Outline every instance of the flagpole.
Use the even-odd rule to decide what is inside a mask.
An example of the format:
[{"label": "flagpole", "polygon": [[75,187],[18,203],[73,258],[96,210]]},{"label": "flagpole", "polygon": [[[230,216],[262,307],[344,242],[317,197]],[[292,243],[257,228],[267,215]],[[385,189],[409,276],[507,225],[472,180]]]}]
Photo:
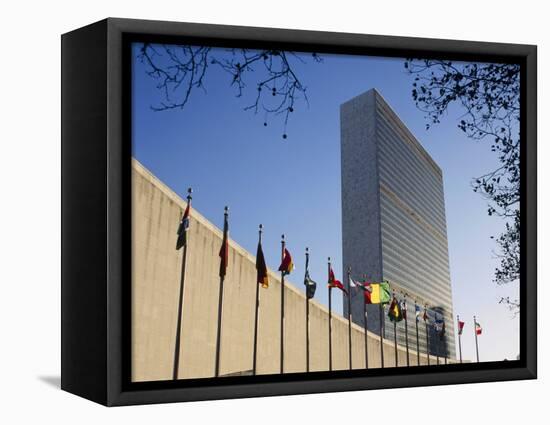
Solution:
[{"label": "flagpole", "polygon": [[[258,331],[259,309],[259,282],[256,282],[255,303],[255,314],[254,335],[253,358],[253,375],[256,375],[257,369],[257,347]],[[263,225],[259,223],[259,244],[261,244],[262,240]]]},{"label": "flagpole", "polygon": [[[395,320],[393,320],[394,330],[394,345],[395,363],[395,367],[398,367],[398,358],[397,339],[397,321]],[[393,301],[398,302],[396,298],[395,297],[395,292],[392,291],[393,299]]]},{"label": "flagpole", "polygon": [[[332,288],[329,283],[328,287],[329,309],[329,371],[332,371],[332,316],[332,311],[331,292]],[[330,257],[328,257],[328,274],[330,280],[330,272],[331,268]]]},{"label": "flagpole", "polygon": [[478,346],[477,327],[477,322],[475,314],[474,317],[474,331],[475,337],[476,353],[476,357],[478,364],[479,362],[479,353]]},{"label": "flagpole", "polygon": [[[280,311],[281,309],[280,326],[280,373],[283,374],[284,372],[284,315],[285,299],[284,295],[285,283],[285,272],[283,269],[281,272],[281,291],[280,298],[281,304]],[[285,245],[285,236],[283,233],[281,236],[281,263],[284,259]]]},{"label": "flagpole", "polygon": [[410,365],[409,356],[409,352],[408,331],[408,322],[407,324],[408,319],[407,308],[407,304],[406,300],[407,294],[404,294],[404,305],[403,303],[404,309],[405,329],[405,334],[406,338],[405,343],[406,341],[406,364],[408,368]]},{"label": "flagpole", "polygon": [[384,358],[383,339],[383,321],[384,317],[383,312],[383,307],[382,303],[379,303],[379,312],[380,332],[380,340],[381,360],[381,368],[384,368]]},{"label": "flagpole", "polygon": [[417,302],[415,299],[415,321],[416,337],[416,341],[417,361],[417,366],[421,365],[420,364],[420,359],[419,342],[419,338],[418,321],[417,306]]},{"label": "flagpole", "polygon": [[[309,341],[309,306],[308,287],[306,286],[306,323],[305,327],[306,331],[306,372],[309,372],[310,368]],[[309,250],[307,246],[305,250],[306,260],[306,273],[308,273],[309,259]],[[309,280],[307,283],[309,286]]]},{"label": "flagpole", "polygon": [[459,329],[458,339],[459,345],[459,358],[461,364],[462,362],[462,357],[461,340],[461,335],[462,331],[460,329],[460,322],[459,315],[457,315],[457,322]]},{"label": "flagpole", "polygon": [[[219,377],[220,363],[220,356],[221,334],[222,315],[223,297],[223,289],[225,277],[225,272],[220,274],[219,292],[218,311],[217,336],[216,343],[216,347],[215,370],[215,377]],[[229,207],[225,205],[224,212],[224,233],[225,231],[225,227],[228,219],[228,215]],[[225,261],[222,258],[221,261]]]},{"label": "flagpole", "polygon": [[[186,235],[186,242],[183,247],[179,294],[178,311],[176,331],[173,372],[173,379],[177,381],[179,373],[179,364],[181,345],[181,332],[183,309],[184,289],[187,254],[187,249],[188,235]],[[192,198],[192,188],[188,188],[187,205],[190,206]]]},{"label": "flagpole", "polygon": [[448,362],[447,356],[448,358],[447,351],[447,337],[445,333],[444,338],[444,362],[445,366]]},{"label": "flagpole", "polygon": [[448,358],[447,360],[448,355],[447,340],[447,333],[445,323],[445,318],[443,315],[443,326],[445,326],[443,336],[444,337],[443,341],[443,345],[444,351],[443,349],[444,358],[444,362],[445,366],[448,362]]},{"label": "flagpole", "polygon": [[[368,320],[367,311],[367,304],[365,299],[363,296],[364,316],[364,338],[365,360],[365,368],[368,369],[368,337],[367,333],[368,329],[368,325],[367,320]],[[364,283],[366,283],[367,279],[366,280],[366,275],[364,275]]]},{"label": "flagpole", "polygon": [[[440,363],[440,338],[439,341],[436,337],[436,360],[438,366]],[[435,316],[435,322],[433,323],[437,323],[437,312],[434,312]],[[438,328],[434,329],[437,330],[437,329]]]},{"label": "flagpole", "polygon": [[426,347],[427,360],[427,364],[429,367],[430,363],[430,355],[429,336],[429,328],[427,312],[427,305],[425,305],[425,310],[424,312],[426,316],[425,322],[426,336],[426,343],[427,349]]},{"label": "flagpole", "polygon": [[352,370],[352,334],[351,330],[352,330],[351,320],[352,316],[351,311],[351,282],[350,278],[351,272],[351,267],[348,267],[348,271],[347,275],[348,279],[348,293],[347,297],[348,301],[348,340],[349,362],[349,369]]}]

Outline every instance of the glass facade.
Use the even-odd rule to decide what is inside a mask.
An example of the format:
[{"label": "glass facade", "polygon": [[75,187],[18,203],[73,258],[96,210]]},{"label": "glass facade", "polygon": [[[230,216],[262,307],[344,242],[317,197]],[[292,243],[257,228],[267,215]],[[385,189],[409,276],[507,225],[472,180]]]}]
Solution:
[{"label": "glass facade", "polygon": [[[342,167],[353,167],[352,153],[361,154],[361,144],[367,144],[366,151],[376,158],[377,174],[367,176],[353,176],[362,180],[360,185],[350,181],[350,177],[343,174],[343,212],[344,264],[354,264],[356,268],[366,263],[350,249],[357,251],[358,244],[374,245],[365,247],[365,252],[379,252],[379,266],[371,266],[367,273],[370,277],[388,280],[396,290],[397,299],[403,300],[406,293],[408,309],[408,342],[411,349],[416,351],[417,341],[416,337],[415,300],[420,306],[428,305],[430,319],[444,319],[446,334],[443,339],[431,326],[428,330],[430,353],[455,359],[454,326],[442,171],[422,147],[384,100],[374,89],[342,105]],[[358,187],[374,188],[377,197],[370,195],[366,201],[373,203],[376,211],[369,211],[370,217],[376,219],[377,229],[371,222],[366,223],[376,235],[362,242],[354,241],[353,226],[362,225],[356,219],[350,224],[348,209],[353,203],[349,200],[354,196],[363,196],[358,192]],[[422,319],[418,322],[419,350],[425,354],[427,344],[425,323]],[[393,342],[394,334],[394,324],[388,320],[387,309],[384,315],[385,337]],[[397,323],[397,343],[405,346],[405,322]],[[369,315],[369,330],[380,333],[380,321],[371,328]],[[359,126],[365,127],[364,131],[355,130]],[[411,356],[411,363],[415,364],[416,359]]]}]

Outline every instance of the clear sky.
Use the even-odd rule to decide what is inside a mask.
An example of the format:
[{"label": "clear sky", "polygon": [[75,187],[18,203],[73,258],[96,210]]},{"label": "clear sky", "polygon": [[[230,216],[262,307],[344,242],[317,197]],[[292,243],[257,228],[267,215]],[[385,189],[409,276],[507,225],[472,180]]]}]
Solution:
[{"label": "clear sky", "polygon": [[[304,251],[307,245],[310,250],[310,274],[319,285],[315,298],[326,305],[327,256],[331,256],[336,276],[342,280],[342,242],[341,229],[339,105],[371,88],[377,89],[443,170],[454,314],[459,314],[466,324],[462,340],[463,358],[475,360],[475,352],[472,315],[476,314],[484,332],[479,338],[481,361],[515,359],[519,351],[519,320],[498,302],[501,296],[518,297],[517,284],[499,287],[492,281],[497,262],[494,257],[495,245],[489,236],[500,234],[504,223],[498,218],[487,216],[487,202],[471,189],[471,179],[495,168],[497,161],[487,142],[475,142],[465,137],[457,127],[461,111],[452,109],[440,124],[425,130],[426,119],[411,99],[412,78],[404,71],[403,59],[322,54],[323,63],[315,63],[309,54],[304,54],[305,64],[295,59],[293,68],[307,88],[309,105],[298,102],[286,128],[288,139],[283,139],[284,128],[281,116],[269,118],[267,127],[264,114],[242,110],[253,101],[255,94],[254,78],[249,78],[250,87],[243,97],[236,98],[230,75],[210,66],[205,79],[205,91],[195,91],[184,109],[156,112],[151,109],[164,99],[154,80],[147,75],[134,46],[133,99],[133,154],[139,161],[183,198],[189,185],[194,189],[193,205],[200,213],[222,228],[224,205],[230,205],[230,237],[252,254],[256,252],[258,223],[264,224],[263,246],[268,266],[273,269],[278,268],[280,255],[280,235],[284,233],[296,267],[288,280],[303,291]],[[342,312],[341,296],[333,296],[333,308]],[[227,53],[220,48],[215,55],[220,58]]]}]

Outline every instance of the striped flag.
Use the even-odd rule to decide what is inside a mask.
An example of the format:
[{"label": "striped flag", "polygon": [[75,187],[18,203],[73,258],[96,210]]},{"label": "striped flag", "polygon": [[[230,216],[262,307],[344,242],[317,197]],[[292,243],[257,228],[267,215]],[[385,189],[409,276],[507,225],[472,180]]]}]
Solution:
[{"label": "striped flag", "polygon": [[367,291],[365,295],[366,299],[368,299],[367,304],[388,304],[391,300],[391,291],[390,286],[388,282],[384,281],[379,283],[370,283],[367,288]]}]

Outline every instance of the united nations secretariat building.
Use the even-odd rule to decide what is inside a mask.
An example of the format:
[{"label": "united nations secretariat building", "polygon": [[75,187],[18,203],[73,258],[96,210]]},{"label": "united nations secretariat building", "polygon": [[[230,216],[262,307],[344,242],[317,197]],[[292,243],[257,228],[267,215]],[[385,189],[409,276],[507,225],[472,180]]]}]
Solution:
[{"label": "united nations secretariat building", "polygon": [[[353,272],[365,274],[368,280],[375,281],[386,279],[399,291],[398,295],[407,294],[408,306],[409,346],[416,347],[415,316],[414,301],[423,306],[427,304],[432,311],[445,320],[446,337],[442,344],[437,335],[430,335],[430,353],[455,358],[454,320],[450,276],[442,171],[377,91],[373,88],[341,105],[342,230],[343,242],[343,271],[351,266],[353,277],[362,278]],[[368,305],[368,329],[376,334],[380,332],[380,313],[377,305]],[[354,322],[363,325],[363,302],[361,294],[357,294],[352,299],[352,314]],[[419,320],[420,351],[426,351],[426,329],[424,322]],[[383,318],[387,321],[384,332],[387,339],[393,340],[393,325],[384,313]],[[401,321],[398,325],[398,344],[405,345],[404,325]],[[344,316],[347,316],[347,303],[344,302]]]}]

